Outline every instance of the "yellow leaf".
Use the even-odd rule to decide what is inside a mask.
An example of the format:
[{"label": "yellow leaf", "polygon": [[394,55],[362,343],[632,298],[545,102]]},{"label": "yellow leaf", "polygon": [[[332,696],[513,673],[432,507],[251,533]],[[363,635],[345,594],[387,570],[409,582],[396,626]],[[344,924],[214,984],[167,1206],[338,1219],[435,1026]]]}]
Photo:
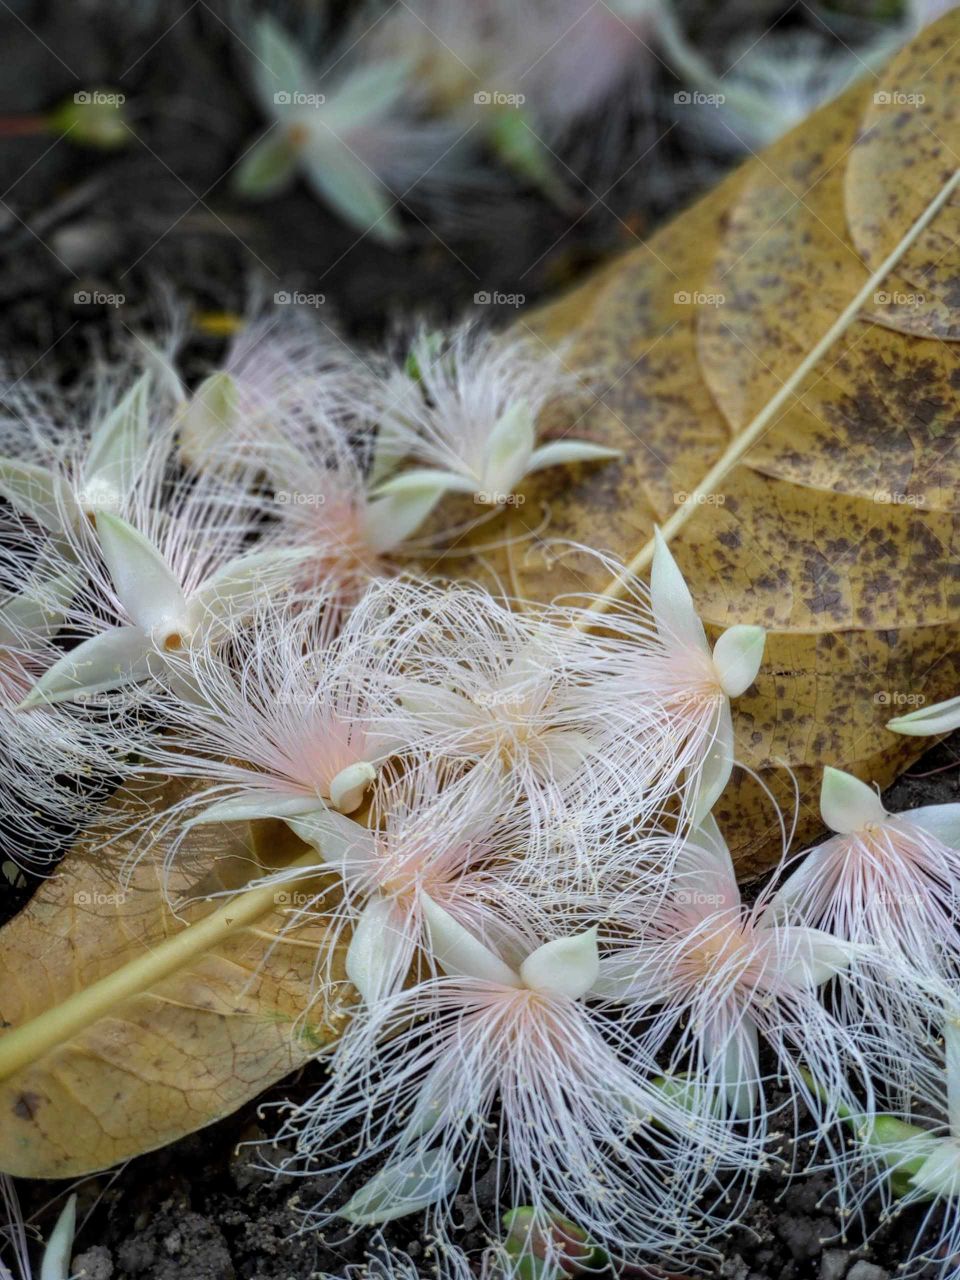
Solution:
[{"label": "yellow leaf", "polygon": [[[306,848],[280,822],[192,830],[164,887],[164,869],[157,857],[139,861],[123,888],[104,860],[103,835],[95,827],[79,841],[22,912],[0,934],[0,1170],[16,1176],[62,1178],[85,1174],[166,1144],[220,1118],[334,1042],[353,992],[347,983],[318,993],[317,969],[327,956],[326,919],[315,912],[295,922],[296,908],[327,886],[315,879],[210,901],[200,895],[241,889],[251,878],[304,857]],[[172,785],[151,798],[157,814],[177,797]],[[342,980],[342,956],[336,955],[334,977]]]}]

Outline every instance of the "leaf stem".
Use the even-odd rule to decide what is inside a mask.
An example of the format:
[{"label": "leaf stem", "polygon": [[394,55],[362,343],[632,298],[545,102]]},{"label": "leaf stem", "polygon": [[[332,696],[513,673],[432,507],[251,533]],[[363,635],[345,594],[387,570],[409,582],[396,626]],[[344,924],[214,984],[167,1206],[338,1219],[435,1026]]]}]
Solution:
[{"label": "leaf stem", "polygon": [[[714,492],[744,455],[757,441],[774,417],[828,350],[843,334],[880,284],[937,215],[960,185],[960,169],[957,169],[881,264],[870,276],[851,301],[770,400],[732,441],[724,453],[710,469],[688,501],[678,508],[662,526],[662,535],[668,541],[678,532],[706,498]],[[591,603],[586,614],[602,614],[622,595],[629,577],[640,574],[651,565],[655,545],[652,537],[629,563]]]},{"label": "leaf stem", "polygon": [[[274,907],[278,890],[276,882],[256,888],[240,891],[214,912],[154,946],[148,951],[6,1034],[0,1035],[0,1081],[33,1062],[115,1009],[120,1002],[150,989],[163,979],[176,972],[197,956],[216,947],[230,935],[253,924]],[[287,865],[287,872],[303,868],[303,879],[316,874],[318,855],[312,848]]]}]

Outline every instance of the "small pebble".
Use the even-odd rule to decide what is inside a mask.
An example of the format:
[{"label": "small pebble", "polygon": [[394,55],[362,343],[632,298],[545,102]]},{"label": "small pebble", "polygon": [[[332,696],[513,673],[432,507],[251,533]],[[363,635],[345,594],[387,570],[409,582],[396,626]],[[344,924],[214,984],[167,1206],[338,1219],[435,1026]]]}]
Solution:
[{"label": "small pebble", "polygon": [[850,1258],[849,1251],[841,1249],[827,1249],[822,1256],[820,1270],[820,1280],[840,1280],[846,1273]]},{"label": "small pebble", "polygon": [[848,1271],[847,1280],[889,1280],[890,1274],[887,1270],[864,1260],[860,1260]]}]

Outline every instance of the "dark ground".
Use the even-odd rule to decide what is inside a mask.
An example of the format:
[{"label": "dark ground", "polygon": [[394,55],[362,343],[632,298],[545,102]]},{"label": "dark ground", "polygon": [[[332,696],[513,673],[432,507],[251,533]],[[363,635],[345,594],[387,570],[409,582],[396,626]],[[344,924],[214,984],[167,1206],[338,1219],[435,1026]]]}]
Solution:
[{"label": "dark ground", "polygon": [[[477,197],[462,225],[435,220],[412,200],[409,245],[396,252],[359,237],[326,212],[302,187],[265,205],[241,205],[226,191],[223,176],[261,123],[242,79],[242,50],[234,33],[235,7],[178,0],[162,8],[145,0],[80,0],[60,5],[27,1],[0,5],[0,117],[47,110],[85,86],[119,87],[126,93],[134,137],[120,152],[92,152],[46,136],[16,137],[0,122],[0,350],[14,371],[70,379],[93,350],[154,319],[156,285],[171,286],[199,312],[242,311],[252,288],[325,293],[323,319],[355,340],[387,333],[398,316],[430,307],[436,320],[461,315],[479,290],[522,293],[530,307],[644,234],[714,181],[731,159],[707,154],[685,135],[639,115],[625,137],[623,163],[595,160],[602,148],[577,144],[577,206],[562,212],[507,178]],[[269,1125],[251,1104],[218,1125],[81,1184],[76,1264],[85,1279],[300,1280],[362,1259],[366,1241],[296,1236],[298,1183],[277,1183],[257,1169],[258,1150],[237,1143],[268,1140]],[[864,1253],[834,1241],[836,1222],[816,1204],[827,1188],[814,1180],[788,1188],[767,1185],[727,1244],[720,1275],[736,1280],[879,1280],[894,1274],[915,1224],[898,1221]],[[886,797],[892,810],[958,799],[960,739],[936,749]],[[46,1235],[66,1190],[56,1183],[25,1183],[19,1189],[27,1217]],[[735,6],[702,4],[694,20],[706,46],[729,25]],[[386,1239],[429,1267],[416,1218],[390,1226]],[[470,1250],[486,1243],[472,1208],[464,1199],[461,1241]],[[0,919],[12,913],[30,894],[0,880]],[[319,1071],[276,1086],[264,1101],[281,1099],[319,1079]],[[780,9],[790,19],[792,4],[756,4],[742,9],[758,25]],[[79,292],[124,295],[123,305],[96,307],[74,301]],[[217,340],[197,338],[196,356],[214,357]],[[666,72],[658,70],[660,96],[672,91]],[[650,147],[643,163],[629,168],[636,154]],[[950,767],[923,779],[920,774],[945,763]]]}]

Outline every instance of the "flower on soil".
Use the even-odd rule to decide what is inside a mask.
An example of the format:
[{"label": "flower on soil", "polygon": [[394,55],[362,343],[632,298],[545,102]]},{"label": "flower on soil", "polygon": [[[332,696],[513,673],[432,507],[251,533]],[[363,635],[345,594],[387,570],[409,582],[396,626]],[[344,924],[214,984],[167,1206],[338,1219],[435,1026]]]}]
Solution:
[{"label": "flower on soil", "polygon": [[[646,1053],[654,1057],[670,1048],[669,1077],[689,1070],[699,1087],[689,1091],[689,1106],[707,1116],[717,1107],[744,1120],[761,1134],[767,1132],[768,1112],[760,1060],[760,1039],[772,1049],[779,1074],[789,1081],[794,1100],[802,1099],[825,1127],[835,1120],[837,1104],[855,1104],[846,1073],[867,1075],[854,1030],[835,1020],[819,1001],[818,988],[848,968],[852,945],[820,930],[780,920],[763,894],[753,905],[743,904],[729,851],[712,817],[691,833],[675,862],[671,879],[661,893],[630,901],[612,914],[617,927],[594,992],[628,1009]],[[822,1098],[811,1090],[799,1067],[804,1063],[823,1088]]]},{"label": "flower on soil", "polygon": [[454,149],[458,135],[443,124],[423,119],[418,109],[417,84],[403,60],[391,59],[368,63],[347,60],[328,77],[318,77],[292,38],[269,15],[257,18],[253,32],[253,82],[262,110],[274,122],[243,156],[234,173],[234,185],[241,194],[256,198],[270,197],[288,187],[299,169],[316,195],[357,230],[392,245],[403,238],[403,229],[395,210],[409,190],[428,178],[431,170],[443,163]]},{"label": "flower on soil", "polygon": [[159,396],[164,396],[176,433],[178,451],[182,461],[197,469],[218,468],[225,473],[250,474],[263,465],[262,451],[267,441],[283,439],[276,425],[295,418],[302,423],[352,420],[369,395],[370,372],[332,333],[299,306],[282,309],[284,294],[278,294],[281,301],[268,312],[255,311],[234,336],[222,360],[191,392],[177,370],[177,356],[186,328],[185,317],[175,310],[170,333],[161,344],[138,337],[138,357],[153,373]]},{"label": "flower on soil", "polygon": [[960,976],[960,946],[956,930],[960,876],[960,804],[924,806],[902,814],[887,814],[876,791],[852,775],[827,767],[821,788],[821,812],[825,824],[837,834],[807,854],[772,899],[771,908],[863,947],[854,963],[859,981],[844,984],[844,1003],[853,1017],[861,1007],[887,1031],[891,1069],[901,1068],[910,1075],[913,1043],[923,1039],[927,1014],[913,982],[906,980],[905,973],[935,989],[938,978],[955,983]]},{"label": "flower on soil", "polygon": [[[558,1211],[609,1247],[659,1256],[717,1225],[697,1204],[698,1195],[714,1181],[717,1157],[728,1156],[735,1139],[711,1120],[698,1118],[695,1124],[626,1061],[627,1040],[618,1025],[595,1015],[583,999],[596,979],[599,964],[595,928],[539,944],[530,933],[507,954],[482,940],[427,894],[422,901],[432,955],[443,973],[379,1002],[370,1016],[356,1021],[335,1052],[329,1085],[288,1116],[280,1139],[295,1137],[299,1148],[289,1167],[344,1176],[373,1158],[383,1166],[338,1212],[357,1224],[384,1221],[430,1206],[442,1224],[464,1175],[470,1184],[490,1158],[497,1184],[495,1198],[528,1204],[544,1233]],[[335,1214],[321,1205],[309,1215],[318,1222]]]},{"label": "flower on soil", "polygon": [[[863,1170],[854,1188],[859,1205],[878,1194],[884,1205],[880,1220],[881,1228],[900,1213],[926,1205],[926,1211],[913,1216],[919,1219],[909,1257],[899,1265],[903,1275],[937,1275],[947,1280],[955,1280],[960,1243],[960,1021],[951,1012],[943,1025],[943,1038],[933,1066],[932,1088],[928,1088],[927,1073],[917,1083],[917,1115],[908,1110],[901,1115],[885,1114],[864,1117],[853,1111],[847,1118],[856,1137]],[[946,1120],[931,1125],[930,1115],[940,1113]],[[947,1010],[955,1008],[951,995],[944,993]]]}]

